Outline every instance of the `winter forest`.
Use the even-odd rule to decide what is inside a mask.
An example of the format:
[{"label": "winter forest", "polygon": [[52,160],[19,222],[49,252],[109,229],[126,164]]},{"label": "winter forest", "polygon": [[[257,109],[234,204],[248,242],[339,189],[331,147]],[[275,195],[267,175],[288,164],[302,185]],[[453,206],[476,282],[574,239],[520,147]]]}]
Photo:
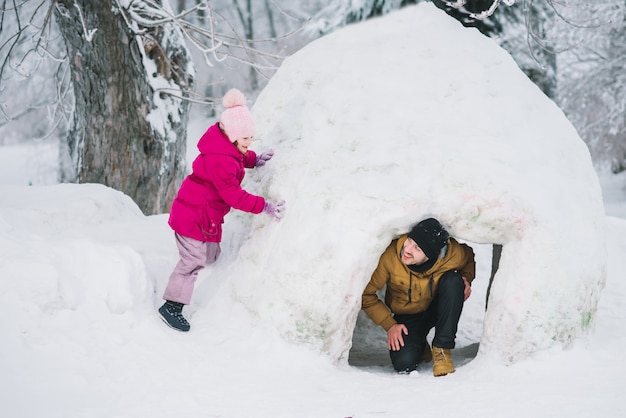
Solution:
[{"label": "winter forest", "polygon": [[[0,0],[0,279],[0,376],[0,402],[7,417],[222,417],[401,418],[428,415],[492,418],[626,416],[621,390],[626,364],[621,353],[626,342],[625,296],[626,176],[626,1],[615,0]],[[390,363],[386,332],[362,311],[362,295],[383,250],[418,219],[436,216],[458,242],[473,247],[477,268],[450,355],[457,371],[435,376],[433,362],[420,364],[411,373],[395,373]],[[234,86],[245,93],[257,129],[249,149],[276,152],[269,162],[248,171],[241,185],[252,195],[288,203],[280,223],[266,215],[230,210],[224,223],[220,259],[199,272],[196,290],[184,311],[192,326],[188,333],[167,328],[157,313],[179,252],[168,220],[172,202],[201,147],[197,140],[223,113],[222,97]]]},{"label": "winter forest", "polygon": [[[95,182],[111,186],[132,196],[146,214],[165,212],[184,174],[185,139],[189,115],[215,116],[215,102],[230,86],[237,86],[253,100],[285,58],[308,43],[343,26],[375,17],[420,1],[392,0],[309,1],[253,0],[211,1],[190,0],[154,1],[115,0],[107,7],[87,1],[3,0],[0,23],[0,146],[27,141],[40,143],[59,142],[59,180],[63,182]],[[467,26],[474,26],[505,48],[531,80],[564,111],[590,149],[597,170],[616,174],[626,169],[626,148],[624,112],[624,60],[625,2],[618,0],[595,2],[580,0],[438,1],[433,2]],[[128,117],[126,109],[142,109],[143,118]],[[103,158],[103,153],[113,153],[112,158]]]}]

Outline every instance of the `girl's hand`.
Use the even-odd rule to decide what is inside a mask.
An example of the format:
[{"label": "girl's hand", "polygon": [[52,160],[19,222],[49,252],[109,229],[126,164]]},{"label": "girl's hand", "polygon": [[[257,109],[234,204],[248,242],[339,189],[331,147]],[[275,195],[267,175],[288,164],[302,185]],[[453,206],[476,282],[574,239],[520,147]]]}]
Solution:
[{"label": "girl's hand", "polygon": [[282,218],[282,213],[285,209],[285,201],[281,200],[280,202],[274,203],[266,201],[263,211],[269,215],[278,223]]},{"label": "girl's hand", "polygon": [[266,162],[270,160],[274,155],[274,151],[273,150],[269,150],[269,151],[261,153],[260,155],[257,155],[255,166],[256,167],[260,167],[266,164]]}]

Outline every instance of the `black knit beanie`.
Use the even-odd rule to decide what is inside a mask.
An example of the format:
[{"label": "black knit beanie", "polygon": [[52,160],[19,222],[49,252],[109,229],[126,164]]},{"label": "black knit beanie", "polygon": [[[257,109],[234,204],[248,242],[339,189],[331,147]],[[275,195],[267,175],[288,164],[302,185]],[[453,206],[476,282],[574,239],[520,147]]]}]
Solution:
[{"label": "black knit beanie", "polygon": [[431,261],[437,258],[441,250],[447,243],[449,238],[449,234],[441,224],[435,218],[429,218],[420,222],[412,228],[408,235],[422,250]]}]

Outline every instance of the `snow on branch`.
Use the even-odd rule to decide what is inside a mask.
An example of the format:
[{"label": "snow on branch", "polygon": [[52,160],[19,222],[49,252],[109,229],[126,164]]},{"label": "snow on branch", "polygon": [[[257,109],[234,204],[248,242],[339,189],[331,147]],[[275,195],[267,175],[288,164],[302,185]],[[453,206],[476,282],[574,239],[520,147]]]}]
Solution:
[{"label": "snow on branch", "polygon": [[144,27],[153,27],[174,21],[175,17],[167,13],[162,6],[153,2],[147,0],[145,1],[132,1],[125,7],[121,4],[127,2],[123,0],[119,2],[123,9],[127,11],[131,17],[133,21]]},{"label": "snow on branch", "polygon": [[[221,62],[229,58],[243,62],[256,68],[262,68],[252,60],[248,60],[236,57],[231,53],[219,51],[245,50],[248,56],[259,56],[279,60],[284,58],[250,46],[249,40],[244,40],[239,37],[236,30],[230,25],[225,17],[215,12],[212,8],[208,7],[207,1],[201,1],[191,8],[176,15],[171,9],[153,0],[116,0],[120,10],[127,25],[135,34],[144,35],[149,29],[171,24],[178,28],[182,33],[185,39],[201,53],[206,64],[212,67],[214,63]],[[228,24],[233,35],[227,35],[216,31],[216,23],[218,19]],[[209,17],[202,22],[208,27],[202,27],[194,23],[189,17],[205,12]]]},{"label": "snow on branch", "polygon": [[82,12],[82,11],[79,5],[75,2],[74,5],[78,12],[81,22],[85,36],[85,38],[87,42],[91,42],[93,39],[93,37],[97,30],[97,28],[89,30],[87,30]]},{"label": "snow on branch", "polygon": [[465,14],[469,15],[471,18],[479,20],[484,20],[490,17],[496,10],[502,1],[508,6],[514,5],[515,0],[494,0],[488,8],[480,12],[471,12],[465,8],[467,0],[456,0],[452,1],[448,0],[443,0],[443,3],[448,6],[456,9]]}]

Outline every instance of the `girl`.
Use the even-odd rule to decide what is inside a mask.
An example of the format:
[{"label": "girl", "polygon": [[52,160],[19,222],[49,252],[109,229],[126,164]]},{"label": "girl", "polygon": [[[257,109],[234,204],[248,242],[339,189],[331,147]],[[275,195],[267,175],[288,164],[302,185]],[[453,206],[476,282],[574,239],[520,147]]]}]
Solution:
[{"label": "girl", "polygon": [[187,332],[191,326],[182,314],[183,306],[189,304],[198,272],[206,265],[216,261],[221,251],[220,246],[224,216],[233,208],[256,214],[263,212],[280,222],[285,202],[272,203],[259,196],[251,195],[240,187],[245,174],[244,168],[260,167],[273,157],[273,150],[257,155],[248,148],[255,133],[255,126],[249,110],[245,104],[245,97],[238,89],[230,89],[224,97],[223,102],[226,109],[222,114],[219,122],[210,127],[198,142],[199,155],[193,162],[191,174],[184,180],[172,205],[168,223],[174,231],[180,258],[171,275],[163,297],[166,302],[157,310],[164,322],[174,329]]}]

